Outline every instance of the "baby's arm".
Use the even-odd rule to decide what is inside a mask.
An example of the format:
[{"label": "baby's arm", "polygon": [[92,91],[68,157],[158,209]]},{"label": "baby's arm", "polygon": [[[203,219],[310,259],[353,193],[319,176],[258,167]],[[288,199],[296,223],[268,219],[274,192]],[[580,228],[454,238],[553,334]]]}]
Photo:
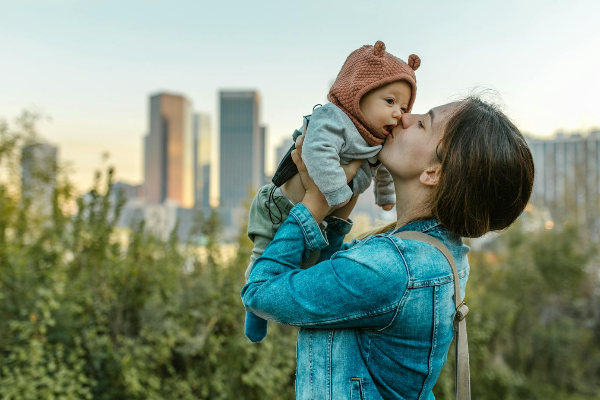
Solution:
[{"label": "baby's arm", "polygon": [[344,137],[346,132],[344,124],[332,110],[326,107],[320,107],[315,110],[311,116],[303,146],[302,157],[310,175],[325,197],[330,206],[338,205],[350,199],[352,192],[347,183],[345,172],[340,165],[340,153],[345,143]]},{"label": "baby's arm", "polygon": [[[391,205],[395,204],[396,200],[395,195],[395,190],[392,177],[388,170],[382,165],[379,165],[376,174],[374,178],[374,188],[376,205],[377,204],[381,206],[387,205]],[[392,208],[389,206],[388,210]]]}]

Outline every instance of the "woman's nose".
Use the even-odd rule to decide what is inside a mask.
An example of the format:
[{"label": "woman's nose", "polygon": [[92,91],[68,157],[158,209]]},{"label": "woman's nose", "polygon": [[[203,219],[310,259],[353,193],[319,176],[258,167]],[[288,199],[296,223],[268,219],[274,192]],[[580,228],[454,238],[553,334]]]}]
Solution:
[{"label": "woman's nose", "polygon": [[416,114],[404,113],[401,119],[403,128],[405,129],[409,127],[418,121],[418,120],[423,118],[423,114]]},{"label": "woman's nose", "polygon": [[404,113],[401,118],[401,123],[403,128],[406,129],[413,123],[413,115],[409,113]]}]

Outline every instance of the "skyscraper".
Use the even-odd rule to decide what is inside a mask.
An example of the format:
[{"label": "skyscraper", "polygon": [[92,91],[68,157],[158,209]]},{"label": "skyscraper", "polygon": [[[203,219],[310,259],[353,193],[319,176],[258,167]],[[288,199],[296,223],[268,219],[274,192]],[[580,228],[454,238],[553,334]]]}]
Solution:
[{"label": "skyscraper", "polygon": [[159,204],[169,200],[176,202],[181,207],[191,208],[194,204],[194,144],[192,133],[190,103],[184,96],[164,93],[160,93],[150,97],[150,132],[145,138],[144,176],[145,196],[148,204]]},{"label": "skyscraper", "polygon": [[531,149],[535,166],[535,180],[530,203],[545,207],[550,211],[554,222],[568,222],[582,226],[587,226],[594,240],[600,239],[600,131],[595,131],[586,136],[580,134],[568,135],[560,133],[553,139],[540,139],[526,138]]},{"label": "skyscraper", "polygon": [[275,164],[274,162],[275,168],[276,168],[283,159],[289,149],[294,142],[290,134],[290,136],[285,138],[281,141],[279,146],[277,146],[275,156]]},{"label": "skyscraper", "polygon": [[194,199],[195,207],[203,209],[207,213],[210,208],[209,200],[210,188],[210,176],[212,160],[211,148],[212,144],[212,137],[210,119],[209,115],[201,113],[194,114],[193,126],[194,148]]},{"label": "skyscraper", "polygon": [[242,200],[248,198],[250,188],[257,190],[264,180],[264,155],[263,134],[259,126],[259,97],[257,91],[220,91],[220,203],[221,207],[232,210],[241,206]]},{"label": "skyscraper", "polygon": [[260,142],[259,147],[260,151],[259,156],[259,165],[261,169],[260,176],[261,182],[259,186],[260,187],[266,184],[265,166],[266,162],[266,127],[261,125],[260,130]]}]

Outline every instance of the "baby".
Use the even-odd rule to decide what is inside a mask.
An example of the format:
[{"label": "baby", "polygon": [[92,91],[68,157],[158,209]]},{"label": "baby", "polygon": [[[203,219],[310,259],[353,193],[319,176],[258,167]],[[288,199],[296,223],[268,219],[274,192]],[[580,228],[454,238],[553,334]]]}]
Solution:
[{"label": "baby", "polygon": [[[408,64],[385,51],[385,44],[379,40],[374,46],[366,45],[356,50],[349,55],[329,92],[328,98],[330,102],[314,110],[312,116],[306,117],[301,131],[295,130],[293,140],[305,132],[302,157],[309,174],[324,195],[329,205],[334,206],[346,203],[354,196],[363,193],[374,180],[375,202],[385,210],[393,208],[395,201],[395,192],[390,174],[376,159],[386,138],[399,123],[403,113],[410,112],[416,96],[416,80],[414,72],[420,65],[420,58],[414,54],[409,57]],[[293,206],[303,198],[304,189],[290,156],[293,146],[278,167],[272,183],[261,188],[253,200],[249,215],[248,234],[254,245],[253,252],[246,274],[248,278],[255,260],[262,254]],[[253,342],[261,342],[267,334],[267,322],[252,313],[246,312],[245,334]],[[342,166],[355,159],[365,160],[355,176],[349,184]],[[311,253],[302,265],[303,269],[314,265],[319,258],[319,253]]]}]

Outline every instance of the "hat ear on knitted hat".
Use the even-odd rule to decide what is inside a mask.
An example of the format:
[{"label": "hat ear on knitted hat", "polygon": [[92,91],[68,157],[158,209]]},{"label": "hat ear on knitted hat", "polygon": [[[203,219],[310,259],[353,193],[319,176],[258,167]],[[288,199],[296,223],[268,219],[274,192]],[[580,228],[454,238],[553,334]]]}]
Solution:
[{"label": "hat ear on knitted hat", "polygon": [[409,56],[408,63],[409,67],[415,71],[418,69],[421,63],[420,57],[414,54],[412,54]]},{"label": "hat ear on knitted hat", "polygon": [[386,48],[385,44],[381,41],[377,41],[374,46],[373,48],[373,52],[375,56],[380,58],[384,56],[386,49]]}]

